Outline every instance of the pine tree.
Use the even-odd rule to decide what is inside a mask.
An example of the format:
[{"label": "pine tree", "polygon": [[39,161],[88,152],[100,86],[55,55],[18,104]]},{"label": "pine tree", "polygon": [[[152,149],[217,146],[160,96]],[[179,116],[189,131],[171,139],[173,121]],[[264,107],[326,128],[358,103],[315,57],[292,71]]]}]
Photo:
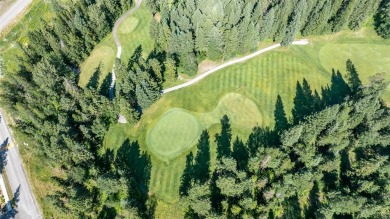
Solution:
[{"label": "pine tree", "polygon": [[237,137],[233,144],[233,146],[232,157],[236,160],[237,164],[237,170],[239,170],[243,171],[247,170],[248,165],[249,153],[243,142]]},{"label": "pine tree", "polygon": [[383,1],[382,1],[381,5],[376,15],[375,16],[375,29],[379,36],[380,36],[385,39],[389,39],[390,37],[390,2],[389,0],[385,0]]},{"label": "pine tree", "polygon": [[186,157],[186,164],[185,169],[182,176],[181,177],[181,182],[179,190],[180,192],[180,196],[187,196],[189,191],[191,187],[194,169],[194,165],[193,160],[194,159],[193,154],[191,151]]},{"label": "pine tree", "polygon": [[209,180],[210,176],[210,147],[209,134],[207,130],[204,130],[201,135],[198,144],[198,150],[197,154],[195,158],[193,169],[193,177],[196,183],[198,183],[202,184]]},{"label": "pine tree", "polygon": [[221,132],[217,134],[216,134],[215,138],[217,138],[215,140],[217,144],[217,157],[218,159],[222,159],[224,157],[230,157],[231,153],[231,141],[232,137],[231,128],[228,116],[226,115],[224,115],[221,120]]},{"label": "pine tree", "polygon": [[350,59],[348,59],[346,63],[347,74],[346,77],[351,90],[352,94],[354,94],[358,93],[362,86],[362,83],[360,79],[359,78],[358,73],[354,65]]},{"label": "pine tree", "polygon": [[280,136],[281,132],[282,132],[288,129],[289,125],[284,109],[283,103],[281,98],[278,94],[275,106],[274,114],[275,126],[275,130]]},{"label": "pine tree", "polygon": [[345,98],[349,95],[350,95],[351,91],[348,85],[344,80],[340,72],[338,70],[336,74],[333,69],[332,71],[331,84],[330,88],[331,96],[331,105],[336,104],[343,102]]}]

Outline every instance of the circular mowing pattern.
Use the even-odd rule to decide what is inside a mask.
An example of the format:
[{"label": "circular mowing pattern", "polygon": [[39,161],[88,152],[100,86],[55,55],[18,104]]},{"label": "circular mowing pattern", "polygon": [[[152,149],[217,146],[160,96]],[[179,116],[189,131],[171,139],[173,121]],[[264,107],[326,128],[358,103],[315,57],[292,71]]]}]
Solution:
[{"label": "circular mowing pattern", "polygon": [[195,145],[200,133],[198,123],[194,116],[182,110],[178,109],[172,109],[161,116],[159,120],[155,126],[148,132],[146,141],[149,148],[154,152],[166,159],[172,159],[180,155],[188,149],[194,145]]}]

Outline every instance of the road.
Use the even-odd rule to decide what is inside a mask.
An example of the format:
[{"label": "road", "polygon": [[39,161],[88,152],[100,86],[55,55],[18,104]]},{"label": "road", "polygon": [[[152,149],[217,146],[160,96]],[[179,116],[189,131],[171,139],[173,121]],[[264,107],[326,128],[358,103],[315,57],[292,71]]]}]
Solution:
[{"label": "road", "polygon": [[[13,193],[16,201],[16,205],[15,209],[17,213],[16,212],[15,219],[37,219],[42,218],[38,205],[31,190],[28,180],[23,168],[22,161],[19,154],[17,146],[12,146],[6,151],[2,153],[3,162],[5,165],[5,170]],[[0,130],[0,144],[4,146],[9,143],[12,145],[14,145],[13,139],[8,128],[7,124],[1,111],[0,112],[1,117]]]},{"label": "road", "polygon": [[32,0],[18,0],[1,16],[0,17],[0,33],[10,24],[11,24],[18,15],[31,3],[32,3]]},{"label": "road", "polygon": [[[114,25],[113,32],[112,30],[113,37],[115,41],[117,48],[117,53],[116,58],[120,58],[122,50],[121,44],[117,35],[117,32],[119,27],[126,18],[133,13],[141,6],[142,0],[135,0],[136,4],[133,8],[124,13],[120,18],[118,18]],[[114,89],[116,78],[115,72],[114,69],[114,65],[113,67],[112,72],[111,85],[110,83],[109,95],[111,99],[114,97]]]},{"label": "road", "polygon": [[[229,66],[251,59],[263,53],[277,48],[281,46],[280,44],[276,44],[263,49],[246,56],[242,57],[243,58],[234,59],[209,70],[202,74],[189,81],[179,85],[163,90],[160,92],[163,94],[167,93],[184,88],[198,82],[206,77],[211,74]],[[305,45],[309,44],[308,40],[304,39],[302,40],[295,41],[291,44],[298,45]]]}]

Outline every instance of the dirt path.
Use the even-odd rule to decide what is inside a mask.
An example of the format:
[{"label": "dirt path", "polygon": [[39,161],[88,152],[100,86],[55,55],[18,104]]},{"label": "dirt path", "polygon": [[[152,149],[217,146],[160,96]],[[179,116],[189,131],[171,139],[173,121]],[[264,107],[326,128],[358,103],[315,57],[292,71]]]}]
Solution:
[{"label": "dirt path", "polygon": [[[161,91],[162,94],[168,93],[177,90],[184,88],[193,84],[201,80],[211,74],[222,69],[227,67],[253,58],[263,53],[277,48],[281,46],[280,44],[276,44],[271,46],[253,53],[249,55],[242,57],[243,58],[234,59],[218,66],[209,70],[202,74],[189,81],[184,83]],[[305,45],[309,44],[309,41],[305,39],[301,40],[295,41],[291,44],[296,45]]]}]

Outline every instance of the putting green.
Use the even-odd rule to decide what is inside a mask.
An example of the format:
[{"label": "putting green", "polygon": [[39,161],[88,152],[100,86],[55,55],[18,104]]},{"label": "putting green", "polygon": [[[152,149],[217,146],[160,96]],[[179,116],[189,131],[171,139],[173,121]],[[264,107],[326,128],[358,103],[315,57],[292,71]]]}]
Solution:
[{"label": "putting green", "polygon": [[169,159],[172,159],[180,155],[185,151],[193,146],[196,142],[200,133],[200,128],[197,121],[195,117],[188,113],[182,110],[178,109],[172,109],[165,113],[161,117],[157,123],[150,131],[147,135],[146,142],[149,148],[158,155],[162,156]]}]

